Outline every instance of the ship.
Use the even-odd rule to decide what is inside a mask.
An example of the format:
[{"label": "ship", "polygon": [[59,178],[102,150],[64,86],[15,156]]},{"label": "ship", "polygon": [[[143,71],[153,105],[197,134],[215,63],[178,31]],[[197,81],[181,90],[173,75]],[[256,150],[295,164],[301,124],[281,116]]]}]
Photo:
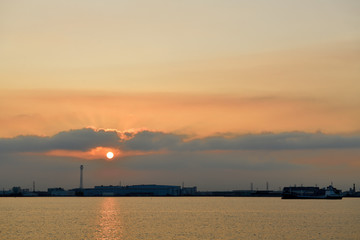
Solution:
[{"label": "ship", "polygon": [[342,199],[342,194],[341,190],[338,190],[331,185],[326,188],[319,189],[321,188],[317,187],[284,187],[283,190],[282,195],[282,199]]}]

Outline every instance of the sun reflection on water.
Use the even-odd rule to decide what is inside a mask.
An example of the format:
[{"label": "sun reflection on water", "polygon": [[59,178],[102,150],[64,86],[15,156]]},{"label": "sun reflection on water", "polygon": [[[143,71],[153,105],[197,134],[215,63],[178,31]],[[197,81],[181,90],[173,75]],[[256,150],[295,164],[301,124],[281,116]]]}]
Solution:
[{"label": "sun reflection on water", "polygon": [[101,207],[98,219],[98,226],[96,239],[122,239],[123,235],[122,230],[122,225],[119,212],[120,210],[117,204],[116,198],[110,197],[106,197],[108,198],[104,198],[101,204]]}]

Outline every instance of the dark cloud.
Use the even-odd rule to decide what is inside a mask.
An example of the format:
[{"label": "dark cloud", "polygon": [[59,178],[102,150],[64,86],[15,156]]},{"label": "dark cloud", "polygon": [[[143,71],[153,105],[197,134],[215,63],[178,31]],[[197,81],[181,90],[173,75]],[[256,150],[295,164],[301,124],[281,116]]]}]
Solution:
[{"label": "dark cloud", "polygon": [[66,132],[61,132],[52,137],[50,143],[51,147],[58,149],[75,150],[87,150],[96,147],[100,146],[104,146],[113,147],[117,145],[120,139],[115,131],[106,131],[102,130],[96,131],[89,128],[84,128],[86,129],[68,131]]},{"label": "dark cloud", "polygon": [[76,150],[85,151],[92,148],[100,146],[117,146],[120,140],[116,132],[114,131],[106,131],[102,130],[98,131],[88,128],[83,128],[85,129],[73,130],[61,132],[51,137],[31,136],[20,136],[13,138],[4,138],[0,139],[0,152],[43,152],[53,150]]},{"label": "dark cloud", "polygon": [[[262,181],[269,180],[278,186],[290,183],[327,183],[331,174],[331,180],[343,178],[348,182],[354,181],[358,175],[358,167],[354,164],[359,153],[360,145],[360,135],[348,136],[298,132],[253,134],[242,135],[226,134],[191,140],[187,136],[169,133],[150,131],[143,131],[128,134],[87,128],[62,132],[52,136],[45,137],[35,136],[20,136],[12,138],[0,138],[0,183],[7,187],[26,183],[31,185],[34,179],[45,188],[57,186],[70,187],[78,187],[79,164],[84,164],[86,168],[86,183],[90,186],[101,184],[113,184],[120,180],[125,180],[132,184],[154,183],[163,184],[178,184],[183,181],[210,189],[220,188],[226,188],[232,184],[240,184],[244,187],[248,186],[250,181]],[[40,154],[20,154],[29,152],[38,153],[54,150],[70,150],[85,151],[98,146],[119,148],[123,151],[161,152],[157,154],[131,155],[122,157],[120,161],[87,160],[68,156],[51,156]],[[338,173],[341,168],[344,173],[340,176],[334,176],[333,172]],[[329,155],[337,153],[332,161],[328,161]]]},{"label": "dark cloud", "polygon": [[166,150],[179,152],[196,151],[227,150],[290,150],[313,149],[332,149],[355,148],[360,148],[360,136],[351,136],[331,135],[320,133],[288,132],[284,133],[273,133],[257,134],[222,136],[216,136],[186,141],[187,136],[168,133],[149,131],[142,131],[132,135],[129,139],[121,139],[116,131],[107,131],[101,130],[97,131],[86,127],[85,129],[73,130],[61,132],[51,137],[29,136],[19,136],[14,138],[0,139],[0,153],[13,152],[43,152],[53,150],[74,150],[85,151],[98,146],[119,148],[123,150],[152,151]]},{"label": "dark cloud", "polygon": [[146,132],[137,133],[130,141],[123,142],[123,144],[127,149],[148,151],[153,150],[166,149],[176,151],[196,151],[219,150],[290,150],[313,149],[327,149],[350,148],[360,148],[360,136],[352,136],[330,135],[319,133],[292,132],[273,134],[275,133],[239,135],[230,137],[215,136],[188,141],[184,141],[186,136],[183,136],[158,132]]},{"label": "dark cloud", "polygon": [[179,146],[183,145],[183,136],[172,134],[168,134],[160,132],[143,131],[138,133],[135,136],[129,140],[124,142],[123,147],[126,149],[132,150],[149,151],[153,151],[165,149],[175,149],[179,148]]}]

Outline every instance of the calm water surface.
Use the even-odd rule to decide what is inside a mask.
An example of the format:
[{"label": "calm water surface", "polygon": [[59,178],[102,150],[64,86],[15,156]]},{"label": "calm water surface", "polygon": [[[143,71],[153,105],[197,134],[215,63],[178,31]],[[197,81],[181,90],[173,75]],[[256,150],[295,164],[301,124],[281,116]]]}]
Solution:
[{"label": "calm water surface", "polygon": [[282,200],[278,198],[208,198],[204,197],[198,198],[193,197],[161,198],[140,197],[128,198],[105,197],[93,198],[82,197],[64,198],[0,198],[0,239],[228,239],[349,239],[360,239],[360,199],[326,200]]}]

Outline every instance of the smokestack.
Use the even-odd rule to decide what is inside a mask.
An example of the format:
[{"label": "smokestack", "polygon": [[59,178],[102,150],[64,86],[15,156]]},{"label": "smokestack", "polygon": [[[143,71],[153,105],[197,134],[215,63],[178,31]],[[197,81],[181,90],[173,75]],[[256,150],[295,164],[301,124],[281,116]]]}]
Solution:
[{"label": "smokestack", "polygon": [[268,192],[269,188],[269,184],[270,183],[266,182],[266,189]]},{"label": "smokestack", "polygon": [[253,191],[253,183],[251,181],[251,191]]},{"label": "smokestack", "polygon": [[84,168],[82,164],[80,167],[80,189],[83,189],[83,168]]}]

